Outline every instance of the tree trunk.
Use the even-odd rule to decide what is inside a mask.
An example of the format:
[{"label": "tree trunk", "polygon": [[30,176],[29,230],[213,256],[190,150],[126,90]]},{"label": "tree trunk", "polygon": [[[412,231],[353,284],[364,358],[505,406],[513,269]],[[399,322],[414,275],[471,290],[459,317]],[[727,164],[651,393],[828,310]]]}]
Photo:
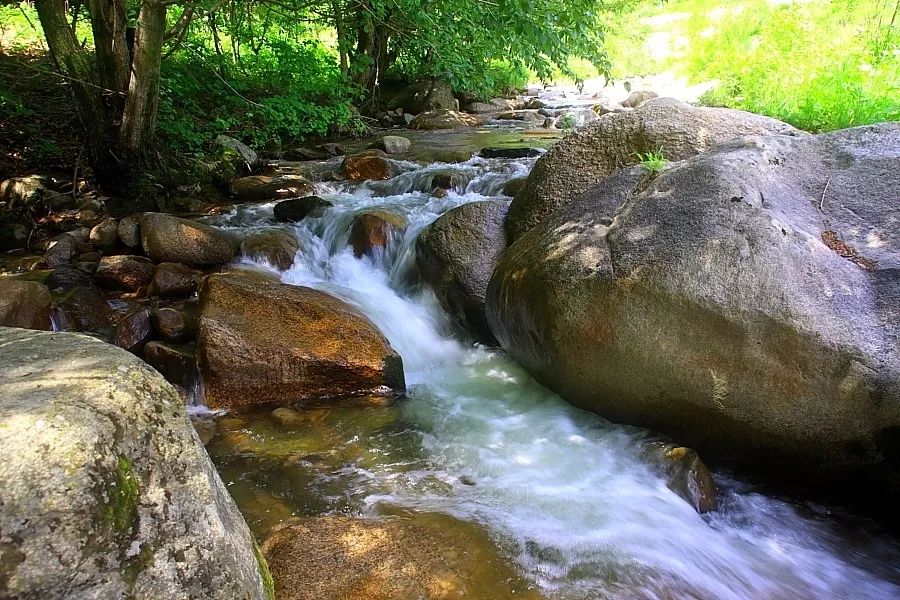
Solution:
[{"label": "tree trunk", "polygon": [[154,131],[158,104],[161,62],[166,25],[166,4],[161,0],[143,0],[139,14],[135,39],[132,69],[122,120],[120,134],[121,145],[129,161],[141,162],[150,143]]}]

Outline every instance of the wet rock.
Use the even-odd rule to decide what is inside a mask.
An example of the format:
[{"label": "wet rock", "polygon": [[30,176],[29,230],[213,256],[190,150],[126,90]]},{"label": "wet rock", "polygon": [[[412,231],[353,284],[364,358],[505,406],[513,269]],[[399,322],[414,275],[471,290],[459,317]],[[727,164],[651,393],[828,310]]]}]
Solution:
[{"label": "wet rock", "polygon": [[486,114],[501,111],[501,108],[493,104],[476,101],[466,105],[466,111],[475,114]]},{"label": "wet rock", "polygon": [[369,210],[358,214],[354,219],[350,236],[350,243],[356,256],[371,255],[378,249],[383,249],[388,246],[391,239],[405,229],[407,224],[403,217],[383,210]]},{"label": "wet rock", "polygon": [[641,454],[665,479],[668,487],[701,513],[709,512],[717,508],[716,486],[708,469],[694,450],[669,442],[654,440],[646,443],[641,450]]},{"label": "wet rock", "polygon": [[306,421],[298,411],[288,407],[278,407],[270,413],[271,417],[282,426],[296,426],[302,424]]},{"label": "wet rock", "polygon": [[44,256],[44,261],[48,267],[53,268],[70,263],[72,258],[78,253],[78,243],[74,237],[68,233],[64,233],[51,239],[47,244]]},{"label": "wet rock", "polygon": [[299,249],[299,243],[296,237],[289,231],[281,229],[274,229],[251,234],[241,243],[241,254],[257,261],[264,261],[282,270],[290,268]]},{"label": "wet rock", "polygon": [[51,328],[50,312],[51,306],[51,297],[47,286],[37,282],[5,278],[0,278],[0,326],[47,330]]},{"label": "wet rock", "polygon": [[524,108],[533,110],[537,110],[545,108],[546,104],[538,98],[531,98],[525,103]]},{"label": "wet rock", "polygon": [[92,286],[78,286],[67,290],[55,300],[52,311],[58,330],[63,331],[82,332],[97,335],[105,339],[112,339],[114,332],[111,323],[112,312],[105,298],[97,288]]},{"label": "wet rock", "polygon": [[486,158],[496,158],[519,159],[540,156],[541,151],[535,148],[490,147],[481,149],[479,156]]},{"label": "wet rock", "polygon": [[150,259],[142,256],[117,255],[102,258],[94,275],[95,279],[101,287],[120,290],[137,291],[149,285],[153,279],[156,266]]},{"label": "wet rock", "polygon": [[412,142],[407,138],[400,136],[387,135],[372,144],[371,148],[383,150],[388,154],[400,154],[409,151]]},{"label": "wet rock", "polygon": [[621,103],[622,106],[628,108],[636,108],[642,105],[648,101],[659,96],[657,93],[649,90],[641,90],[637,91],[631,92],[627,99]]},{"label": "wet rock", "polygon": [[50,187],[51,183],[47,177],[40,175],[30,175],[21,177],[13,177],[0,182],[0,201],[7,203],[10,209],[20,211],[27,206],[32,206],[43,202],[44,198],[49,196],[53,193]]},{"label": "wet rock", "polygon": [[459,102],[454,96],[452,88],[449,82],[436,78],[424,78],[411,84],[393,97],[388,103],[388,109],[402,108],[404,112],[416,114],[439,109],[459,110]]},{"label": "wet rock", "polygon": [[392,169],[390,163],[385,159],[379,156],[363,155],[355,155],[346,157],[342,165],[342,169],[346,178],[352,181],[381,180],[390,179],[393,175]]},{"label": "wet rock", "polygon": [[136,248],[140,246],[141,242],[139,221],[140,217],[135,215],[122,218],[118,224],[118,232],[119,240],[126,246],[130,248]]},{"label": "wet rock", "polygon": [[452,189],[462,193],[469,180],[459,171],[455,170],[446,170],[434,172],[431,178],[431,186],[433,190],[441,189],[448,190]]},{"label": "wet rock", "polygon": [[216,407],[243,407],[258,404],[284,404],[362,394],[395,395],[404,392],[402,360],[370,321],[344,302],[315,290],[229,274],[208,276],[201,292],[200,322],[197,351],[208,405]]},{"label": "wet rock", "polygon": [[250,176],[233,179],[230,186],[230,192],[238,200],[244,202],[257,202],[278,199],[283,199],[309,196],[315,194],[315,186],[302,175],[286,174],[271,174]]},{"label": "wet rock", "polygon": [[112,251],[117,244],[119,235],[118,232],[118,223],[115,219],[109,218],[102,221],[90,230],[89,239],[92,245],[99,250],[108,253]]},{"label": "wet rock", "polygon": [[63,265],[53,270],[48,276],[45,283],[50,290],[57,291],[64,291],[69,290],[75,287],[91,287],[95,284],[92,276],[76,266],[70,265]]},{"label": "wet rock", "polygon": [[445,308],[459,324],[479,340],[486,343],[496,343],[486,323],[485,308],[485,295],[493,271],[506,247],[504,220],[510,203],[500,200],[467,203],[445,213],[421,232],[416,243],[416,261],[423,281],[431,286]]},{"label": "wet rock", "polygon": [[777,120],[731,109],[696,107],[668,98],[659,98],[648,102],[639,108],[630,112],[611,114],[581,128],[555,145],[537,161],[522,191],[516,197],[510,209],[507,225],[511,240],[516,239],[555,210],[571,201],[574,197],[600,182],[620,168],[641,162],[636,154],[661,151],[667,160],[679,160],[707,150],[717,144],[742,135],[755,134],[800,134],[794,128]]},{"label": "wet rock", "polygon": [[199,373],[197,368],[194,349],[190,346],[173,344],[156,341],[151,341],[144,346],[143,355],[144,360],[159,372],[167,381],[185,390],[190,390],[199,379]]},{"label": "wet rock", "polygon": [[[869,470],[900,472],[892,436],[900,424],[900,330],[896,325],[900,307],[900,229],[890,226],[900,220],[895,190],[900,189],[900,170],[886,167],[900,161],[900,124],[885,124],[818,135],[745,136],[675,164],[623,195],[615,174],[607,195],[602,186],[562,207],[516,241],[505,251],[489,285],[487,311],[491,329],[505,350],[542,383],[572,403],[616,421],[648,427],[702,451],[710,450],[757,468],[767,465],[789,470],[795,480],[805,474],[818,483]],[[630,115],[655,105],[654,99]]]},{"label": "wet rock", "polygon": [[110,345],[79,335],[0,328],[0,453],[0,525],[3,534],[2,595],[12,598],[177,598],[200,597],[263,599],[267,596],[250,532],[192,429],[182,401],[172,387],[140,360]]},{"label": "wet rock", "polygon": [[118,319],[116,325],[116,333],[114,341],[115,345],[130,352],[139,353],[147,342],[151,340],[153,335],[153,330],[151,323],[149,310],[145,308],[141,308],[127,313]]},{"label": "wet rock", "polygon": [[183,341],[189,337],[193,333],[195,324],[186,318],[185,314],[175,308],[167,307],[163,307],[152,310],[150,315],[153,328],[162,339],[166,341],[176,342]]},{"label": "wet rock", "polygon": [[159,213],[147,213],[142,216],[140,223],[142,247],[146,255],[157,262],[173,262],[196,266],[215,266],[230,262],[236,255],[235,241],[226,233],[204,224]]},{"label": "wet rock", "polygon": [[325,211],[324,210],[334,205],[332,203],[317,196],[308,196],[308,197],[286,200],[279,202],[275,205],[273,210],[275,220],[279,222],[298,222],[307,216],[318,217]]},{"label": "wet rock", "polygon": [[452,110],[438,110],[420,113],[408,123],[411,129],[424,130],[431,130],[452,129],[466,127],[476,127],[483,124],[483,119],[477,116]]},{"label": "wet rock", "polygon": [[449,516],[425,514],[377,521],[338,516],[292,519],[274,529],[262,547],[274,579],[276,597],[285,600],[316,600],[324,598],[339,598],[351,600],[397,599],[446,600],[478,597],[499,600],[535,600],[541,597],[532,592],[483,531],[473,525],[463,523]]},{"label": "wet rock", "polygon": [[202,273],[183,264],[170,262],[161,262],[156,269],[148,293],[152,296],[188,296],[197,291]]}]

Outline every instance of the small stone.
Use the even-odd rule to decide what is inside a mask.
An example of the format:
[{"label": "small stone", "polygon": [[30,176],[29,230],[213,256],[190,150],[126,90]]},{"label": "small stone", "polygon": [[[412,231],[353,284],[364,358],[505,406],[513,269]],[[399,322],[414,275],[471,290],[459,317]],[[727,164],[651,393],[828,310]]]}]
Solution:
[{"label": "small stone", "polygon": [[121,219],[118,224],[118,236],[121,242],[126,246],[130,248],[135,248],[139,247],[141,243],[139,217],[133,215]]},{"label": "small stone", "polygon": [[297,239],[291,232],[281,229],[253,233],[241,243],[241,251],[243,255],[257,261],[264,261],[282,270],[286,270],[292,266],[296,254],[299,249],[299,243]]},{"label": "small stone", "polygon": [[143,357],[145,361],[156,369],[169,382],[186,390],[190,389],[199,378],[194,351],[192,347],[172,344],[155,341],[149,341],[143,349]]},{"label": "small stone", "polygon": [[158,265],[149,288],[149,296],[187,296],[193,294],[197,290],[202,273],[183,264],[170,262],[163,262]]},{"label": "small stone", "polygon": [[44,261],[48,267],[53,268],[70,263],[72,258],[77,252],[77,241],[71,234],[65,233],[50,240],[47,244],[44,256]]},{"label": "small stone", "polygon": [[90,243],[99,250],[106,252],[112,251],[115,247],[118,241],[118,223],[115,219],[109,218],[103,221],[90,230],[89,237]]},{"label": "small stone", "polygon": [[285,200],[277,203],[273,209],[273,214],[276,221],[281,222],[298,222],[308,216],[317,217],[321,216],[325,209],[334,205],[332,203],[317,196],[306,196],[308,197]]},{"label": "small stone", "polygon": [[183,313],[173,308],[164,307],[156,309],[151,312],[151,320],[153,327],[163,340],[175,342],[181,341],[188,337],[191,332],[189,323]]},{"label": "small stone", "polygon": [[94,275],[97,282],[103,287],[131,291],[137,291],[149,285],[153,278],[156,267],[150,259],[140,256],[119,255],[104,257],[100,262]]},{"label": "small stone", "polygon": [[379,149],[384,151],[388,154],[398,154],[408,152],[411,146],[411,141],[407,138],[400,136],[387,135],[372,144],[371,148]]},{"label": "small stone", "polygon": [[282,426],[294,426],[302,424],[304,420],[301,414],[297,411],[288,407],[278,407],[270,413],[271,417]]},{"label": "small stone", "polygon": [[345,175],[350,181],[381,180],[391,179],[392,171],[390,163],[380,156],[356,155],[346,157],[343,163],[342,168]]},{"label": "small stone", "polygon": [[115,345],[131,352],[137,353],[141,351],[146,343],[152,339],[152,331],[149,310],[142,308],[128,313],[118,320],[116,326]]}]

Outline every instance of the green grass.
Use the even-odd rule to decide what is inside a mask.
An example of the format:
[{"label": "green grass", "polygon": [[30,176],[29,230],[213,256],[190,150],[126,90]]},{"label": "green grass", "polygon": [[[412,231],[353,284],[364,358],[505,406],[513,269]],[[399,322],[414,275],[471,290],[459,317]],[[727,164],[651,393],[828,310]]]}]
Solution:
[{"label": "green grass", "polygon": [[657,174],[663,170],[668,163],[668,161],[663,154],[661,149],[645,153],[638,153],[635,155],[640,163],[646,169],[652,174]]},{"label": "green grass", "polygon": [[694,83],[714,81],[718,84],[701,99],[705,104],[737,108],[772,116],[809,131],[824,131],[890,120],[900,120],[900,14],[892,22],[899,0],[820,0],[816,1],[760,0],[672,0],[666,3],[650,2],[626,19],[633,25],[611,38],[609,48],[620,77],[627,68],[629,76],[672,70]]}]

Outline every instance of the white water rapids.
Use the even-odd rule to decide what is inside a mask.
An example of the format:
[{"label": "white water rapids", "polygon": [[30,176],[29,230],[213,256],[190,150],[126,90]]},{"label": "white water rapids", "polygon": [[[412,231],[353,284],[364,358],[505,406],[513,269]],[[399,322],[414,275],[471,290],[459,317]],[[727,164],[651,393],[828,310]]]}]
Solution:
[{"label": "white water rapids", "polygon": [[[404,417],[418,430],[428,460],[411,468],[391,455],[388,445],[369,449],[384,458],[357,473],[365,491],[364,509],[382,503],[448,514],[483,525],[542,593],[550,598],[713,598],[717,599],[900,598],[898,548],[889,540],[866,535],[859,525],[845,525],[823,508],[811,508],[771,497],[718,473],[719,509],[701,517],[639,458],[640,441],[648,432],[616,425],[572,407],[534,381],[512,361],[498,352],[457,341],[432,294],[418,285],[415,268],[415,240],[419,231],[442,213],[458,205],[497,196],[508,179],[528,173],[533,160],[473,159],[463,164],[417,167],[387,182],[364,184],[319,184],[320,195],[336,204],[320,218],[306,219],[295,227],[301,248],[292,267],[280,275],[285,283],[314,287],[344,298],[368,316],[403,357],[409,397],[401,401]],[[410,227],[378,259],[355,258],[347,243],[354,213],[375,207],[405,215]],[[252,228],[272,224],[272,204],[240,207],[216,223],[225,227]],[[430,197],[430,175],[450,169],[462,173],[468,185],[442,199]]]}]

